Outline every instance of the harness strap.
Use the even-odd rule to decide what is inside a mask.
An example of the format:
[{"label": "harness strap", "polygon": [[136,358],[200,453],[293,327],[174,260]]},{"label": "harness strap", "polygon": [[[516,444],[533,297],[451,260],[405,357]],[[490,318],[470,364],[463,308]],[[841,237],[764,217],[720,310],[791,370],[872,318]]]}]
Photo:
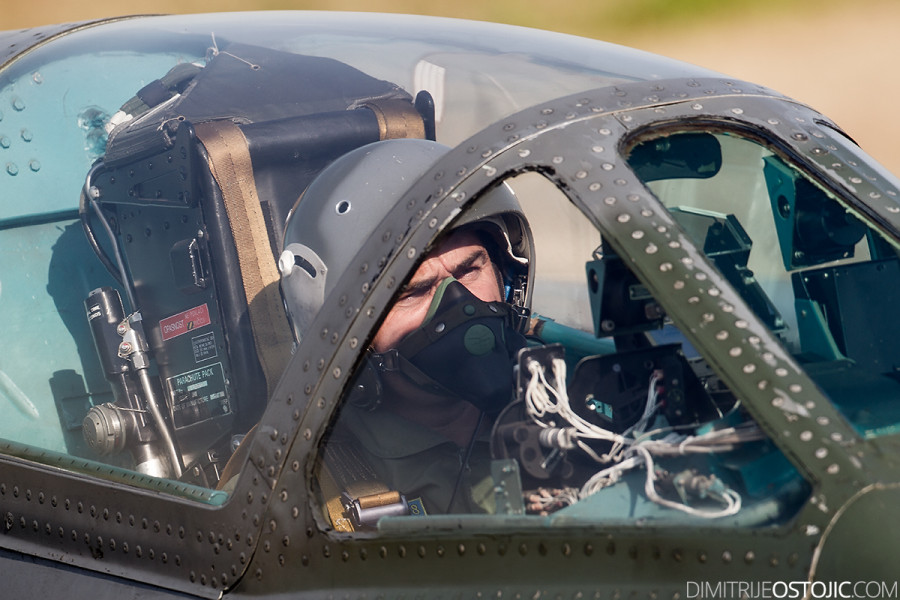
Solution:
[{"label": "harness strap", "polygon": [[229,120],[195,124],[195,133],[207,150],[209,168],[220,188],[235,243],[252,330],[258,354],[270,395],[282,373],[291,354],[291,335],[279,293],[279,274],[269,241],[269,236],[258,197],[247,140],[237,126]]},{"label": "harness strap", "polygon": [[380,140],[402,138],[417,138],[421,139],[425,137],[425,125],[421,115],[417,111],[414,105],[406,100],[392,99],[369,100],[361,105],[375,114],[379,127],[379,136]]}]

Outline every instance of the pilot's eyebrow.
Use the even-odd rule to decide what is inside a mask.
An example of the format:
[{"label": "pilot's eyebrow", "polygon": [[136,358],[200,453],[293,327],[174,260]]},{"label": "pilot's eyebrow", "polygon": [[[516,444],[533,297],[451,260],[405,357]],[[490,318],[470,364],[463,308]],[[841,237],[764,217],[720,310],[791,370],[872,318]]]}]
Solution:
[{"label": "pilot's eyebrow", "polygon": [[[413,279],[401,288],[400,293],[400,297],[408,296],[434,287],[442,279],[437,276],[429,276],[417,280]],[[474,263],[483,258],[489,256],[485,248],[478,248],[474,250],[465,258],[452,268],[452,273],[455,277],[460,271],[464,271],[470,269]]]}]

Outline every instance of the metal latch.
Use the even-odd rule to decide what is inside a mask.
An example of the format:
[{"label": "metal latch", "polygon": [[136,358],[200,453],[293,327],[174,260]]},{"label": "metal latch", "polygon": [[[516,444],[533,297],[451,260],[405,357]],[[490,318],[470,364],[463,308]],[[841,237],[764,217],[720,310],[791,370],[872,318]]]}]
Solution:
[{"label": "metal latch", "polygon": [[410,513],[405,496],[396,491],[388,491],[359,497],[355,499],[346,492],[342,492],[342,503],[349,514],[356,528],[363,527],[374,527],[380,518],[387,516],[406,516]]}]

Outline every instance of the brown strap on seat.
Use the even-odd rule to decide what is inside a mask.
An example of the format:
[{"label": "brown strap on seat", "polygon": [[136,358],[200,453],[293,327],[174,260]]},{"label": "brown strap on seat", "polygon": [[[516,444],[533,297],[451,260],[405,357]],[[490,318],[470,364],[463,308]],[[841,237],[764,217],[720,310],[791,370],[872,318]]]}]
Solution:
[{"label": "brown strap on seat", "polygon": [[272,253],[268,232],[258,197],[247,141],[240,129],[231,120],[195,124],[195,133],[207,149],[209,168],[221,190],[237,252],[250,320],[259,358],[266,380],[270,395],[290,358],[292,341],[279,290],[279,276],[276,260]]},{"label": "brown strap on seat", "polygon": [[361,105],[370,110],[375,114],[379,127],[380,140],[402,138],[425,138],[425,127],[422,117],[416,110],[413,104],[408,101],[399,99],[383,99],[381,100],[369,101]]}]

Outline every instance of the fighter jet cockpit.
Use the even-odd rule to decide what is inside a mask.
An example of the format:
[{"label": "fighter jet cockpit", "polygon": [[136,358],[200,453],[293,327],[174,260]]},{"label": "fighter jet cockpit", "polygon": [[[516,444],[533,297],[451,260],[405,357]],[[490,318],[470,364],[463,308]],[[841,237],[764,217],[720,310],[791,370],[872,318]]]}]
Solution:
[{"label": "fighter jet cockpit", "polygon": [[[394,347],[374,345],[364,355],[322,446],[316,476],[326,521],[338,531],[402,530],[424,526],[411,516],[458,522],[460,513],[470,515],[467,524],[512,515],[548,518],[550,523],[700,523],[731,527],[762,526],[786,521],[809,498],[810,486],[781,453],[716,371],[716,362],[705,357],[691,342],[691,327],[670,316],[661,295],[632,270],[631,261],[544,175],[533,171],[509,177],[479,198],[448,227],[450,237],[481,228],[490,232],[486,244],[500,274],[501,290],[492,303],[442,281],[428,301],[424,320]],[[628,153],[629,166],[668,208],[669,226],[676,222],[777,338],[798,355],[801,348],[788,267],[770,268],[770,252],[780,249],[776,219],[790,219],[793,188],[813,185],[766,147],[734,134],[691,131],[635,141]],[[311,187],[310,205],[296,208],[293,218],[319,212],[334,220],[335,206],[355,196],[353,178],[371,160],[366,189],[370,189],[374,171],[390,179],[391,168],[377,154],[385,152],[409,169],[424,169],[434,159],[402,160],[404,142],[369,148],[338,161],[331,167],[351,174],[336,186]],[[849,246],[831,249],[828,260],[851,261],[865,229],[816,187],[821,227],[856,228]],[[394,298],[399,303],[422,291],[418,279],[431,273],[430,256],[444,256],[438,241]],[[296,249],[299,264],[318,264],[320,243]],[[715,327],[716,314],[703,314],[699,327]],[[377,191],[393,199],[391,186],[377,184]],[[293,271],[306,279],[311,269],[295,266]],[[663,274],[676,268],[664,260],[658,267]],[[295,301],[293,305],[302,314],[310,302]],[[685,281],[675,281],[670,294],[684,289]],[[804,314],[803,296],[797,297],[798,314]],[[428,145],[429,156],[447,151]],[[648,255],[666,252],[649,244]],[[630,236],[638,241],[645,236],[637,229]],[[382,212],[395,200],[381,200]],[[390,312],[380,327],[391,325]]]},{"label": "fighter jet cockpit", "polygon": [[[701,85],[672,65],[626,77],[600,65],[579,69],[565,62],[566,46],[549,58],[485,48],[449,33],[438,49],[421,40],[386,45],[391,61],[372,58],[379,41],[304,37],[276,28],[269,46],[229,20],[218,32],[161,33],[179,43],[147,60],[139,81],[116,85],[102,105],[77,101],[75,143],[84,156],[70,206],[51,193],[47,210],[0,215],[0,249],[22,259],[12,276],[4,274],[0,340],[12,350],[0,356],[0,393],[15,409],[0,432],[9,455],[209,505],[226,506],[243,486],[263,485],[297,473],[321,532],[358,535],[441,527],[504,528],[612,524],[695,525],[740,529],[785,525],[810,501],[816,482],[781,438],[819,439],[772,423],[771,411],[807,418],[816,404],[793,399],[805,391],[824,394],[839,412],[815,420],[823,428],[839,421],[860,437],[887,435],[898,430],[898,241],[884,233],[888,217],[834,183],[863,184],[853,160],[833,158],[829,179],[790,144],[813,136],[834,156],[853,156],[852,143],[826,123],[806,121],[800,134],[766,112],[731,108],[728,89],[705,92],[704,104],[682,99]],[[22,68],[15,85],[55,85],[56,64],[43,70]],[[526,83],[552,70],[556,87],[529,88]],[[27,337],[22,324],[35,298],[40,308]],[[36,159],[19,175],[16,183],[45,169]]]}]

